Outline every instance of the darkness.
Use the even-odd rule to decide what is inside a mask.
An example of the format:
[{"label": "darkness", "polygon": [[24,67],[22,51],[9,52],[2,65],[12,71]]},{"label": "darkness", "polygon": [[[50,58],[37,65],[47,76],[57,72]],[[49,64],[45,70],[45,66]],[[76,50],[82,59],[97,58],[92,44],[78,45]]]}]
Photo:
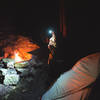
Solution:
[{"label": "darkness", "polygon": [[11,2],[13,3],[8,2],[1,4],[0,19],[0,31],[3,32],[9,32],[16,33],[27,32],[23,35],[27,35],[26,34],[30,36],[35,40],[40,40],[40,36],[45,33],[46,34],[48,28],[51,27],[55,30],[57,36],[58,42],[58,48],[61,48],[58,50],[59,58],[64,59],[68,59],[66,60],[71,63],[69,63],[70,65],[74,60],[73,60],[75,57],[75,62],[77,60],[81,57],[85,56],[90,53],[98,51],[100,49],[99,42],[100,42],[99,35],[100,30],[99,29],[100,25],[99,14],[99,7],[98,2],[92,2],[75,0],[76,1],[69,0],[65,0],[65,11],[67,27],[67,35],[65,39],[61,38],[61,33],[59,33],[59,11],[60,7],[59,0],[48,0],[50,1],[44,0],[36,0],[38,1],[28,2],[23,1],[21,2]]},{"label": "darkness", "polygon": [[35,40],[40,40],[41,33],[42,34],[46,34],[48,28],[51,27],[55,30],[57,37],[57,41],[58,45],[57,50],[57,59],[61,59],[65,61],[67,65],[71,66],[78,60],[82,57],[95,52],[100,51],[100,41],[99,37],[100,31],[100,17],[99,12],[100,8],[99,7],[99,3],[95,1],[96,2],[83,1],[77,0],[71,1],[73,0],[65,0],[65,12],[66,20],[67,26],[66,24],[67,30],[67,34],[66,38],[62,38],[61,34],[59,31],[59,11],[60,7],[59,0],[35,0],[32,2],[28,1],[14,2],[10,3],[8,2],[1,4],[0,19],[0,31],[3,32],[11,32],[14,34],[24,32],[23,34],[26,35],[26,34],[31,37]]},{"label": "darkness", "polygon": [[54,32],[55,31],[57,38],[57,59],[61,59],[65,61],[67,65],[71,66],[78,60],[82,57],[87,56],[87,55],[95,52],[100,51],[100,47],[99,45],[100,41],[99,37],[100,29],[99,30],[100,25],[100,21],[99,16],[100,18],[99,11],[99,7],[98,2],[94,2],[75,0],[76,1],[68,0],[64,0],[65,15],[66,21],[67,34],[66,38],[64,38],[62,37],[62,33],[60,33],[60,0],[36,0],[32,2],[27,2],[23,1],[19,2],[8,2],[1,4],[0,18],[0,32],[7,32],[2,34],[5,35],[10,33],[15,34],[21,34],[26,36],[30,36],[33,40],[41,42],[41,36],[47,34],[48,29],[53,28]]}]

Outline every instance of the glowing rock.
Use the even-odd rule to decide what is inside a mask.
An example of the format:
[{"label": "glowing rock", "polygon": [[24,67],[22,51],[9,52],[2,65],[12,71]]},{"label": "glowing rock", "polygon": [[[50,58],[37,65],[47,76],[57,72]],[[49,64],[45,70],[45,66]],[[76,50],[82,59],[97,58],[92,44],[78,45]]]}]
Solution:
[{"label": "glowing rock", "polygon": [[5,74],[4,84],[7,85],[16,85],[18,82],[20,78],[15,69],[8,69],[6,75]]},{"label": "glowing rock", "polygon": [[16,85],[18,83],[19,79],[19,75],[6,75],[4,80],[4,84],[7,85]]}]

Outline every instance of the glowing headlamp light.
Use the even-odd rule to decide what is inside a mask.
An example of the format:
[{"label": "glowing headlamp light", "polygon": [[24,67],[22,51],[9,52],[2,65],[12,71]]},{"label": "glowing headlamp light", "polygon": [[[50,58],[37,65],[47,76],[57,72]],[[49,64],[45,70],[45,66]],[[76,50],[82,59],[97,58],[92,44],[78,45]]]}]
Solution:
[{"label": "glowing headlamp light", "polygon": [[49,34],[52,34],[53,31],[51,30],[49,30]]}]

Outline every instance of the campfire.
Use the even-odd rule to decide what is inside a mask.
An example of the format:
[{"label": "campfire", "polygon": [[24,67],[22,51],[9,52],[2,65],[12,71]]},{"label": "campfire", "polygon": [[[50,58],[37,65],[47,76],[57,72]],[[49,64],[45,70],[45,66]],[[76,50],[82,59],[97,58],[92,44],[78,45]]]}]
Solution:
[{"label": "campfire", "polygon": [[[16,91],[20,89],[21,91],[25,91],[26,90],[28,91],[30,85],[30,90],[32,87],[33,91],[38,85],[39,84],[34,84],[34,82],[37,82],[38,79],[41,84],[41,82],[44,83],[44,81],[47,86],[47,82],[46,79],[48,78],[47,69],[49,69],[49,66],[47,64],[47,59],[49,65],[49,60],[51,60],[53,56],[52,50],[51,47],[49,48],[51,52],[48,59],[48,48],[44,49],[46,48],[39,49],[40,47],[38,45],[28,38],[27,37],[19,36],[10,35],[5,39],[0,37],[0,46],[3,52],[0,52],[2,55],[0,57],[0,85],[1,83],[4,88],[4,92],[3,89],[1,92],[3,97],[4,96],[10,94],[11,91],[11,94],[13,90]],[[52,46],[52,42],[53,43],[55,42],[55,39],[53,42],[51,38],[50,41],[49,46]],[[8,88],[5,89],[6,85]],[[39,51],[42,50],[42,53]],[[18,87],[19,89],[17,89]],[[2,92],[3,90],[3,94]],[[36,52],[33,52],[34,51]],[[35,80],[37,81],[34,81]],[[41,87],[42,89],[42,86]],[[25,88],[22,88],[23,87]]]},{"label": "campfire", "polygon": [[[29,70],[29,68],[34,69],[34,67],[28,67],[30,66],[34,66],[32,65],[36,64],[35,59],[32,59],[34,55],[30,54],[29,52],[33,51],[39,48],[40,48],[37,44],[33,43],[30,39],[26,37],[20,36],[9,35],[7,39],[5,40],[6,39],[1,39],[0,42],[0,46],[3,48],[1,48],[3,52],[3,56],[0,57],[0,70],[1,74],[0,79],[2,78],[2,80],[0,80],[0,84],[2,83],[3,85],[14,86],[12,85],[16,86],[20,79],[20,75],[25,72],[26,75],[26,71],[28,73],[30,73]],[[29,61],[33,60],[32,61],[32,62]]]},{"label": "campfire", "polygon": [[14,59],[16,63],[29,60],[32,58],[32,54],[28,53],[29,52],[33,51],[39,48],[40,47],[36,44],[32,42],[31,41],[29,38],[21,36],[16,36],[16,37],[11,35],[10,37],[9,35],[7,40],[1,40],[0,45],[0,46],[4,48],[1,49],[5,52],[4,53],[3,57],[0,57],[2,59],[3,58],[7,58]]}]

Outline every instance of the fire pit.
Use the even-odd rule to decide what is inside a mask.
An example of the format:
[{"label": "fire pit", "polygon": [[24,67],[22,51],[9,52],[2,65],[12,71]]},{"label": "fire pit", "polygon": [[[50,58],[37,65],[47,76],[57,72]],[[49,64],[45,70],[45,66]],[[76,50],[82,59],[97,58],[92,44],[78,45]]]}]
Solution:
[{"label": "fire pit", "polygon": [[[15,41],[11,41],[11,43],[8,43],[7,40],[2,40],[0,45],[1,45],[4,52],[4,56],[0,57],[0,92],[0,100],[27,100],[27,99],[32,100],[36,100],[40,99],[41,93],[42,95],[45,90],[47,82],[46,84],[46,82],[48,75],[47,76],[48,65],[44,64],[38,59],[36,55],[33,55],[28,52],[30,52],[40,48],[39,46],[31,42],[30,41],[28,38],[21,36],[17,36],[16,39],[13,38],[16,38],[12,36],[10,37],[12,40],[17,40]],[[29,98],[30,96],[30,99]]]},{"label": "fire pit", "polygon": [[[6,63],[10,63],[11,60],[12,62],[12,59],[8,59],[6,58],[7,59],[2,59],[2,61],[0,61],[0,71],[1,73],[0,78],[3,78],[0,81],[0,90],[1,88],[3,89],[1,90],[0,91],[0,94],[2,98],[0,98],[0,100],[27,100],[27,99],[32,100],[38,100],[42,93],[43,94],[45,92],[47,85],[48,73],[47,73],[49,66],[42,63],[41,62],[37,64],[32,63],[37,61],[33,61],[36,59],[32,59],[32,62],[31,61],[27,61],[27,66],[25,64],[25,68],[23,65],[23,67],[19,67],[20,66],[16,67],[12,67],[12,65],[8,66],[6,65],[10,65]],[[30,99],[27,97],[30,96]],[[9,60],[9,62],[5,62],[6,61],[8,61]],[[25,95],[26,93],[28,94],[26,95]],[[24,96],[22,96],[23,94],[24,94]],[[16,99],[13,98],[16,97]],[[22,62],[25,63],[26,63],[26,62]],[[19,63],[16,63],[18,64],[19,64]],[[23,97],[23,99],[21,98]],[[36,68],[37,67],[39,68]],[[31,98],[32,96],[32,99]]]}]

